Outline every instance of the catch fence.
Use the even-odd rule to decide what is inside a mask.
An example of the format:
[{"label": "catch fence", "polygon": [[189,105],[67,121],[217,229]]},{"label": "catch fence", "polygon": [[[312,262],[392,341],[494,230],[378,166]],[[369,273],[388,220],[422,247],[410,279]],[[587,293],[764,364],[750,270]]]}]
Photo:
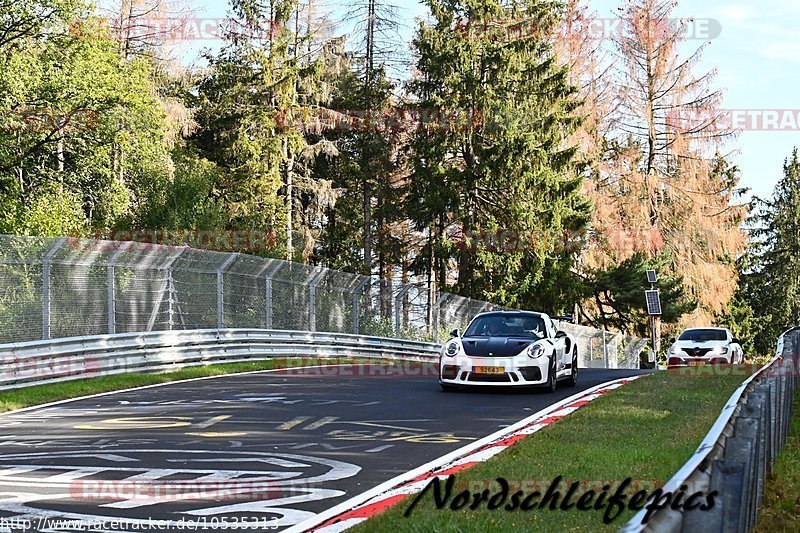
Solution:
[{"label": "catch fence", "polygon": [[[440,342],[454,327],[463,329],[475,314],[503,308],[495,304],[431,290],[423,283],[378,282],[374,278],[316,266],[242,254],[134,242],[85,239],[0,236],[0,343],[107,334],[178,330],[241,328],[341,333]],[[645,341],[562,322],[560,328],[577,336],[582,366],[621,368],[636,368]]]}]

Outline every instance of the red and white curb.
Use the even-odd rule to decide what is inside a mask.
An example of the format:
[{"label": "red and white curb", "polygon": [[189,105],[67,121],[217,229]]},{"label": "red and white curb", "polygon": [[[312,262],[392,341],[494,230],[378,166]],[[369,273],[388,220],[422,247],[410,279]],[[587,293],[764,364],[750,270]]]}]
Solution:
[{"label": "red and white curb", "polygon": [[604,383],[581,392],[548,407],[515,424],[439,458],[407,473],[401,475],[288,529],[283,533],[298,533],[308,531],[331,533],[343,531],[358,524],[396,504],[408,496],[423,490],[434,477],[444,478],[487,460],[524,438],[558,421],[599,397],[642,376],[633,376]]}]

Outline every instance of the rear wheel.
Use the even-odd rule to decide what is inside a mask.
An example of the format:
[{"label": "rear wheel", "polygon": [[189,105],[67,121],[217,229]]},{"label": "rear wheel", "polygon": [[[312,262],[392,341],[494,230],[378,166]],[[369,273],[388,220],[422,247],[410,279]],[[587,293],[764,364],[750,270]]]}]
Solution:
[{"label": "rear wheel", "polygon": [[577,346],[574,350],[571,368],[571,374],[568,382],[568,386],[573,387],[577,386],[578,368],[578,361]]}]

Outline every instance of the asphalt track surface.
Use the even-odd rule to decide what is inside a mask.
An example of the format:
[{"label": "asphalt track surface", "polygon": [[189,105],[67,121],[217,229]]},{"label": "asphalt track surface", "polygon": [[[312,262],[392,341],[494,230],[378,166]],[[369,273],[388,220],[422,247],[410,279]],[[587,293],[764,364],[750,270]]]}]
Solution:
[{"label": "asphalt track surface", "polygon": [[401,474],[514,423],[572,394],[609,380],[644,373],[640,371],[580,369],[578,388],[560,387],[554,395],[539,391],[482,390],[456,393],[441,392],[431,366],[401,363],[390,366],[346,366],[233,375],[115,393],[0,416],[0,531],[83,531],[280,530],[295,524]]}]

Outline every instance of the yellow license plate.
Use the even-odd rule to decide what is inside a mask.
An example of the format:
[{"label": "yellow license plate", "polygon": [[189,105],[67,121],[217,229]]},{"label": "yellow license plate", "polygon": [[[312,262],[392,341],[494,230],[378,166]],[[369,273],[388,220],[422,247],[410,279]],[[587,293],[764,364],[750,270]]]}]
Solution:
[{"label": "yellow license plate", "polygon": [[703,361],[689,361],[688,364],[690,366],[705,366],[706,363]]},{"label": "yellow license plate", "polygon": [[476,373],[483,374],[505,374],[505,367],[476,367],[472,370]]}]

